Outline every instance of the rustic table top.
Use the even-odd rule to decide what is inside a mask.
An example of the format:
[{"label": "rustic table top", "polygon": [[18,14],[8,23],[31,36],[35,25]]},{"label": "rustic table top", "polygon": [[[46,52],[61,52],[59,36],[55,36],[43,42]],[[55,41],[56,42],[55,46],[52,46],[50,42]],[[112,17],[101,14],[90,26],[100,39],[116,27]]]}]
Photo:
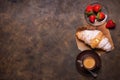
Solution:
[{"label": "rustic table top", "polygon": [[[77,72],[75,64],[75,60],[77,56],[81,51],[78,50],[75,40],[75,32],[78,27],[82,25],[86,25],[87,24],[84,18],[84,9],[86,5],[90,3],[96,1],[94,0],[0,0],[0,80],[90,80],[94,79],[91,77],[87,77],[82,75]],[[119,29],[120,23],[120,0],[98,0],[98,2],[100,2],[107,7],[109,18],[115,20],[115,21],[117,25],[116,29],[112,30],[110,30],[113,41],[115,45],[115,49],[111,52],[103,55],[101,57],[102,63],[102,67],[96,80],[120,80],[120,51],[120,27]]]}]

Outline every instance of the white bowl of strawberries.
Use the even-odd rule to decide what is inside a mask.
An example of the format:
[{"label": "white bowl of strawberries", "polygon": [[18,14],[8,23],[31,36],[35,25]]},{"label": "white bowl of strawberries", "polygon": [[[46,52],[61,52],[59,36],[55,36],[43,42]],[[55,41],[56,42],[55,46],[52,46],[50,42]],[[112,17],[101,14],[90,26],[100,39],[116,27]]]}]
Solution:
[{"label": "white bowl of strawberries", "polygon": [[88,23],[94,26],[99,26],[105,23],[107,19],[108,15],[107,17],[107,9],[106,11],[105,7],[98,3],[93,3],[95,4],[90,4],[86,6],[85,13],[85,18]]}]

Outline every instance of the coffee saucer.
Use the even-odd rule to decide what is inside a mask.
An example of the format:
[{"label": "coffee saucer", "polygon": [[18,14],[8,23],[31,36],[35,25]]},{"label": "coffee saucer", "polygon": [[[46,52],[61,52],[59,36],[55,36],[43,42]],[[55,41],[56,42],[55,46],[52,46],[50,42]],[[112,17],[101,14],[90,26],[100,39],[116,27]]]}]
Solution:
[{"label": "coffee saucer", "polygon": [[[101,60],[98,54],[92,50],[84,50],[86,51],[81,51],[83,52],[79,53],[76,59],[76,67],[79,73],[85,75],[89,76],[90,75],[94,75],[92,76],[96,77],[98,72],[101,67]],[[88,57],[89,57],[93,58],[95,63],[94,66],[95,67],[90,68],[86,68],[84,64],[83,65],[84,60]],[[89,61],[89,63],[90,63],[90,62]]]}]

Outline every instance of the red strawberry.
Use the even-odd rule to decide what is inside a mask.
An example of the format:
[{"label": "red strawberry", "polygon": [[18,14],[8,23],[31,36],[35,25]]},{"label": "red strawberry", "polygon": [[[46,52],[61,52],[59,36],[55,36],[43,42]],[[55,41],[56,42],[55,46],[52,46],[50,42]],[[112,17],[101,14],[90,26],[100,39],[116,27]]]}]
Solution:
[{"label": "red strawberry", "polygon": [[93,10],[92,7],[93,9],[92,5],[88,5],[86,8],[85,12],[87,16],[91,16],[89,15],[93,14]]},{"label": "red strawberry", "polygon": [[92,23],[96,22],[95,21],[96,17],[95,15],[90,15],[89,17],[89,21]]},{"label": "red strawberry", "polygon": [[99,4],[94,4],[93,7],[93,11],[96,13],[98,13],[100,10],[101,12],[102,6]]},{"label": "red strawberry", "polygon": [[105,14],[103,12],[99,12],[97,15],[97,19],[98,21],[102,21],[105,17]]},{"label": "red strawberry", "polygon": [[112,29],[115,28],[116,25],[114,21],[112,20],[108,20],[107,25],[106,23],[106,28]]}]

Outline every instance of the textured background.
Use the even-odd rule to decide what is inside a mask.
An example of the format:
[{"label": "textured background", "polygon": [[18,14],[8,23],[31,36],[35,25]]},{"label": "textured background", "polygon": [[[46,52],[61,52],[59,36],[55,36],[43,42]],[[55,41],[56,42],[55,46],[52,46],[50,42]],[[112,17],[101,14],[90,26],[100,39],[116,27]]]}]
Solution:
[{"label": "textured background", "polygon": [[[75,61],[76,57],[80,51],[77,48],[75,40],[75,32],[78,27],[78,26],[85,25],[87,24],[84,18],[84,9],[86,5],[90,3],[96,1],[94,0],[0,0],[0,80],[91,80],[94,78],[83,76],[77,72],[75,65]],[[120,46],[120,15],[119,17],[120,11],[120,0],[97,0],[107,7],[108,11],[109,17],[110,18],[115,20],[117,25],[116,29],[110,31],[115,45],[115,50],[107,54],[105,54],[101,56],[102,62],[102,67],[100,71],[99,76],[95,79],[98,80],[120,80]]]}]

